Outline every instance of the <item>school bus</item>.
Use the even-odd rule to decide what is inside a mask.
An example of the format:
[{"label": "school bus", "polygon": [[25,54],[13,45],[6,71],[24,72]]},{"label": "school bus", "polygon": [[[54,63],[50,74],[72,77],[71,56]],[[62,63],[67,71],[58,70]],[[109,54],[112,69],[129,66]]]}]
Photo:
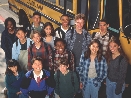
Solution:
[{"label": "school bus", "polygon": [[[82,13],[86,15],[86,22],[85,27],[90,33],[95,32],[99,30],[98,27],[99,20],[103,18],[106,18],[107,22],[108,20],[109,22],[110,27],[108,29],[115,33],[115,34],[119,34],[120,40],[124,51],[127,55],[129,59],[129,60],[131,64],[131,51],[130,53],[131,47],[131,40],[129,35],[131,35],[131,26],[131,0],[8,0],[9,5],[9,9],[16,13],[19,17],[19,24],[25,26],[31,25],[32,21],[32,18],[31,20],[34,11],[36,11],[40,12],[42,16],[41,19],[44,23],[48,21],[53,23],[54,29],[60,25],[60,16],[63,14],[68,14],[68,15],[72,21],[77,13]],[[125,35],[124,35],[124,31],[129,34]],[[70,23],[73,24],[73,21]],[[128,27],[128,31],[127,29]]]}]

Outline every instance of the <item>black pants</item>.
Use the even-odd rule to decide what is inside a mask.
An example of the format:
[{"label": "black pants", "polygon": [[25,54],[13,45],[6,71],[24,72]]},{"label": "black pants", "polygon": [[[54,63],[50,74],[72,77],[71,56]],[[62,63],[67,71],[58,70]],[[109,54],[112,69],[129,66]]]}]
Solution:
[{"label": "black pants", "polygon": [[43,91],[31,91],[29,92],[29,96],[32,98],[45,98],[46,94],[47,96],[47,91],[45,90]]}]

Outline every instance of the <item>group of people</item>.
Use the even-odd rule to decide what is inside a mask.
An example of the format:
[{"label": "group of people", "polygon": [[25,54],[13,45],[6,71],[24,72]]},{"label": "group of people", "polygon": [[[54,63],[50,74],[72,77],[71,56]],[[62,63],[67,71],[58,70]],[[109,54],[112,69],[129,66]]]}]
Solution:
[{"label": "group of people", "polygon": [[1,47],[5,53],[6,65],[7,63],[5,82],[8,93],[8,98],[53,98],[51,97],[60,98],[77,98],[77,94],[81,89],[82,91],[83,98],[98,98],[98,92],[101,86],[102,81],[106,86],[106,92],[107,98],[122,98],[122,94],[124,90],[125,86],[125,79],[127,70],[128,62],[127,58],[122,49],[119,38],[112,36],[108,29],[109,25],[105,19],[99,20],[99,26],[100,32],[95,32],[91,35],[83,28],[85,23],[85,14],[77,14],[75,17],[75,26],[73,27],[69,25],[69,20],[70,22],[69,16],[65,14],[60,17],[61,23],[59,27],[54,30],[52,23],[48,22],[44,23],[41,22],[41,14],[38,12],[34,12],[32,17],[33,23],[31,27],[16,27],[16,23],[14,19],[10,17],[5,20],[5,29],[2,33],[1,40]]}]

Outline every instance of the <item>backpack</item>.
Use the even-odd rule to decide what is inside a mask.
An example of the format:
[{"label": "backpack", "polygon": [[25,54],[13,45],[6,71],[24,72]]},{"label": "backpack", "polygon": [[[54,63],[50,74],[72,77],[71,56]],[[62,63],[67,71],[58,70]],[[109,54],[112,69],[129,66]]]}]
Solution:
[{"label": "backpack", "polygon": [[[69,66],[69,70],[71,70],[70,65],[71,55],[71,51],[67,51],[68,55],[68,60]],[[52,52],[52,61],[54,65],[54,62],[55,54],[56,50]]]},{"label": "backpack", "polygon": [[[71,81],[73,88],[74,86],[74,77],[73,73],[75,72],[71,71]],[[57,73],[58,87],[59,90],[59,84],[60,84],[59,80],[60,76],[60,70],[58,70]],[[74,87],[74,89],[75,89],[75,88]]]},{"label": "backpack", "polygon": [[[74,28],[72,26],[71,33],[71,37],[70,35],[71,40],[72,40],[74,32]],[[85,37],[87,41],[87,34],[89,33],[85,33]]]},{"label": "backpack", "polygon": [[[92,36],[92,40],[95,36],[95,34],[98,32],[93,32]],[[109,31],[109,41],[111,39],[112,35]]]}]

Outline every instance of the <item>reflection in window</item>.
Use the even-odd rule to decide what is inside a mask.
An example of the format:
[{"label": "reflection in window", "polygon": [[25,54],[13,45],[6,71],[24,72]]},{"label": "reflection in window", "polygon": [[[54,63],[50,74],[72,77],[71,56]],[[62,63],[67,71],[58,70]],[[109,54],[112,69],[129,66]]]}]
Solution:
[{"label": "reflection in window", "polygon": [[[66,8],[67,9],[73,10],[73,3],[72,5],[73,1],[74,0],[65,0],[67,1]],[[64,0],[60,0],[60,5],[64,7]]]}]

